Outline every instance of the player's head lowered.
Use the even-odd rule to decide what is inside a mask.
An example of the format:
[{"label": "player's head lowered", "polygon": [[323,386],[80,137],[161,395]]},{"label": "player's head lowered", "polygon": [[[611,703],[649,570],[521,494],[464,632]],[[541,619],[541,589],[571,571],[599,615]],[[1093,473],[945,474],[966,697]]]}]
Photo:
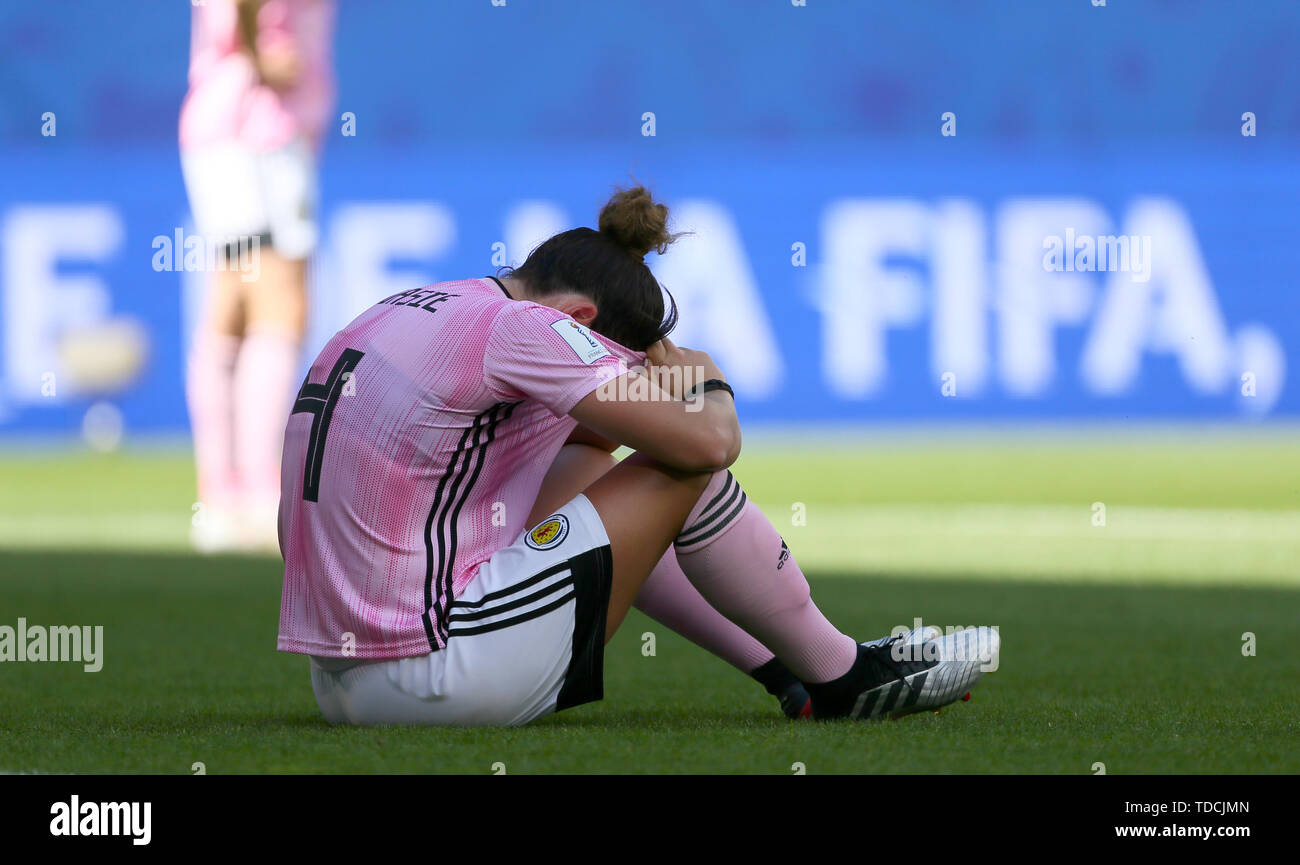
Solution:
[{"label": "player's head lowered", "polygon": [[667,230],[668,207],[655,201],[643,186],[617,190],[599,213],[598,231],[583,227],[559,233],[538,246],[521,266],[509,272],[509,276],[526,284],[530,300],[563,309],[567,305],[547,301],[577,294],[592,301],[580,312],[564,310],[598,333],[636,351],[642,351],[671,332],[677,321],[677,307],[669,293],[666,314],[664,291],[643,259],[652,250],[662,254],[677,237]]}]

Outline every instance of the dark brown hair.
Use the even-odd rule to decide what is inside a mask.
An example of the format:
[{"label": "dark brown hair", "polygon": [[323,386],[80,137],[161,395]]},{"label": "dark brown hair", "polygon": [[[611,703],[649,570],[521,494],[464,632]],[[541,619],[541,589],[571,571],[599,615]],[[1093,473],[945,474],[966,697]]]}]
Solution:
[{"label": "dark brown hair", "polygon": [[590,328],[628,348],[641,351],[671,332],[677,321],[677,308],[669,293],[667,313],[664,300],[666,292],[657,281],[643,259],[652,249],[661,255],[677,237],[667,230],[668,207],[655,201],[643,186],[617,190],[599,213],[598,229],[577,228],[555,235],[533,250],[522,265],[506,272],[528,284],[530,292],[541,297],[570,290],[590,298],[597,306],[597,315]]}]

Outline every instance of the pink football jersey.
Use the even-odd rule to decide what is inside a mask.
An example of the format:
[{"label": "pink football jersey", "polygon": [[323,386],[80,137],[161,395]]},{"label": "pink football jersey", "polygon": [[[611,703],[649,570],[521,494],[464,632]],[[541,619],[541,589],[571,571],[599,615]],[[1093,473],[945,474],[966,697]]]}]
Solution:
[{"label": "pink football jersey", "polygon": [[397,658],[426,653],[446,645],[448,608],[491,554],[519,538],[549,466],[577,423],[566,414],[579,400],[644,357],[598,336],[554,308],[512,300],[495,281],[484,279],[442,283],[397,294],[374,305],[333,337],[311,366],[287,424],[283,456],[279,529],[285,568],[278,647],[285,651],[332,657]]},{"label": "pink football jersey", "polygon": [[331,66],[334,7],[332,0],[264,0],[257,17],[257,43],[260,50],[272,51],[286,46],[296,52],[300,76],[293,86],[282,92],[260,83],[250,60],[241,49],[236,4],[231,0],[207,0],[193,6],[189,89],[182,106],[180,118],[180,145],[186,151],[233,141],[262,152],[278,149],[301,137],[314,143],[322,135],[334,94]]}]

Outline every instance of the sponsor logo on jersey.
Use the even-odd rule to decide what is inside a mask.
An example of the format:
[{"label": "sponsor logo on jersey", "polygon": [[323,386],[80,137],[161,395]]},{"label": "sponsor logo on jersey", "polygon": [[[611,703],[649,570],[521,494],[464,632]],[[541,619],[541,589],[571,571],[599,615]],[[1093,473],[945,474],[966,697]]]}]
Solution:
[{"label": "sponsor logo on jersey", "polygon": [[789,549],[783,538],[781,540],[781,549],[778,557],[777,570],[782,569],[784,565],[790,557]]},{"label": "sponsor logo on jersey", "polygon": [[599,341],[592,337],[589,329],[570,319],[562,319],[552,323],[551,327],[562,337],[583,363],[590,364],[611,354]]},{"label": "sponsor logo on jersey", "polygon": [[556,514],[539,524],[526,535],[525,542],[531,548],[541,551],[552,549],[562,543],[567,536],[569,529],[569,524],[567,518],[560,514]]}]

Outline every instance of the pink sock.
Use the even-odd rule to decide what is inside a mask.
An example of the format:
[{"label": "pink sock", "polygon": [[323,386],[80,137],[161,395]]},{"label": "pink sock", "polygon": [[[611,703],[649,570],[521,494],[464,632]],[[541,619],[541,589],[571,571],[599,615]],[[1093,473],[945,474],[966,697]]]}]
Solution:
[{"label": "pink sock", "polygon": [[280,490],[280,463],[284,433],[293,398],[300,384],[298,377],[298,342],[269,328],[247,333],[240,350],[235,375],[236,463],[245,498],[254,508],[265,509],[278,502]]},{"label": "pink sock", "polygon": [[236,479],[233,443],[233,377],[240,341],[237,337],[201,329],[195,336],[187,364],[186,389],[196,461],[198,496],[203,505],[226,508],[235,506]]},{"label": "pink sock", "polygon": [[634,604],[636,608],[661,624],[716,655],[745,673],[749,673],[773,659],[773,653],[759,642],[712,607],[691,583],[681,569],[674,550],[669,549],[642,585]]},{"label": "pink sock", "polygon": [[729,471],[716,472],[675,540],[679,564],[692,583],[716,610],[760,640],[802,681],[823,684],[847,673],[857,658],[857,644],[852,638],[837,631],[811,600],[809,585],[779,534],[756,506],[751,503]]}]

